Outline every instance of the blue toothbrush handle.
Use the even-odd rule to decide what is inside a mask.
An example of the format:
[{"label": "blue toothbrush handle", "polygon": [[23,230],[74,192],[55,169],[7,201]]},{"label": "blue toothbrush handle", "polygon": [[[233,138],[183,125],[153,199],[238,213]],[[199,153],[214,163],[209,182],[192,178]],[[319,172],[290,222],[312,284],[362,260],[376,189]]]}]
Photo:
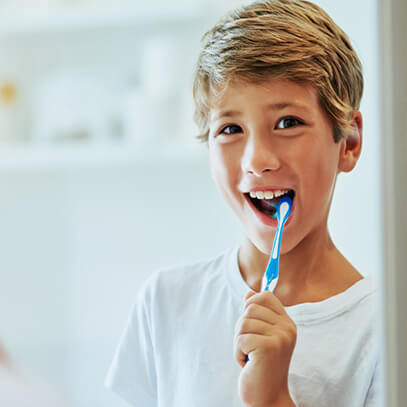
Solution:
[{"label": "blue toothbrush handle", "polygon": [[[273,292],[277,283],[279,272],[279,266],[280,248],[282,236],[283,229],[286,221],[291,211],[292,201],[289,197],[285,197],[280,201],[277,209],[278,223],[276,234],[274,239],[272,251],[269,262],[264,275],[263,280],[262,287],[262,291],[266,291],[270,290],[270,285],[274,282],[273,286],[271,290]],[[280,208],[283,203],[288,203],[288,208],[282,217],[280,217]],[[246,355],[246,362],[249,362],[249,357],[250,356]]]},{"label": "blue toothbrush handle", "polygon": [[[276,258],[270,257],[270,259],[263,278],[262,289],[262,291],[274,291],[275,286],[278,278],[279,272],[279,257]],[[274,282],[273,287],[270,287],[273,282]]]}]

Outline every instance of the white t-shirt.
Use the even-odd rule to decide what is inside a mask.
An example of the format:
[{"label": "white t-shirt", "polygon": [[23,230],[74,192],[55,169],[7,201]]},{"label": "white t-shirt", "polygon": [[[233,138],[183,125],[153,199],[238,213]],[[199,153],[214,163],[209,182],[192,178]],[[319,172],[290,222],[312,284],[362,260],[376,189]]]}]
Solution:
[{"label": "white t-shirt", "polygon": [[[237,385],[240,368],[233,356],[233,340],[235,324],[243,310],[244,298],[249,289],[240,273],[236,247],[209,261],[161,270],[153,274],[143,286],[129,319],[106,379],[106,385],[133,406],[142,407],[181,407],[185,406],[204,407],[239,407],[243,405],[238,395]],[[376,327],[378,319],[377,302],[374,285],[370,277],[365,277],[344,292],[317,303],[307,303],[286,307],[286,311],[297,325],[297,343],[293,353],[289,374],[289,389],[292,397],[298,407],[341,407],[378,406],[378,372],[379,344]]]}]

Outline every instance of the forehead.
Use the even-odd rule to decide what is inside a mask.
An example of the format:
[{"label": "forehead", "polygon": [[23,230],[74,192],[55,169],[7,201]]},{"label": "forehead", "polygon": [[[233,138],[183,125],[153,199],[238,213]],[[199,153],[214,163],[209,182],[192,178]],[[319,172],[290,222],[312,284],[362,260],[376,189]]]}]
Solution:
[{"label": "forehead", "polygon": [[244,110],[257,109],[255,110],[283,109],[287,107],[291,107],[308,111],[314,111],[316,112],[321,110],[317,88],[309,84],[300,84],[289,80],[275,79],[270,79],[260,83],[247,82],[240,80],[234,80],[221,87],[218,87],[209,97],[209,119],[213,120],[218,117],[234,110]]}]

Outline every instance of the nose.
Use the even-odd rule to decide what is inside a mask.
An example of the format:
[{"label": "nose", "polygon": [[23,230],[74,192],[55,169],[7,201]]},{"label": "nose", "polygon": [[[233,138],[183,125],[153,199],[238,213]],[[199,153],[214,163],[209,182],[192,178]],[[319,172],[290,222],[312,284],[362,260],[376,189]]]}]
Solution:
[{"label": "nose", "polygon": [[264,172],[274,171],[278,170],[281,166],[276,149],[274,149],[270,134],[257,135],[257,134],[249,136],[246,142],[245,148],[241,164],[243,172],[246,173],[257,176],[261,176]]}]

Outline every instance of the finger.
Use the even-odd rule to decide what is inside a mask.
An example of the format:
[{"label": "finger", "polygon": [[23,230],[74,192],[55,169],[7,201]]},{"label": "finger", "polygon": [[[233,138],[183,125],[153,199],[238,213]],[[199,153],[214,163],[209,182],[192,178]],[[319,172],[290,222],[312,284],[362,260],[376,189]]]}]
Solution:
[{"label": "finger", "polygon": [[245,301],[246,301],[254,295],[257,293],[253,291],[249,291],[246,295],[245,297]]},{"label": "finger", "polygon": [[247,362],[247,356],[252,352],[263,344],[265,336],[264,335],[250,334],[244,334],[236,337],[234,349],[234,353],[235,359],[241,367],[245,366]]},{"label": "finger", "polygon": [[239,321],[236,331],[236,335],[249,334],[253,334],[264,335],[268,336],[273,334],[273,329],[274,325],[272,325],[263,321],[258,320],[254,319],[243,318],[243,319]]},{"label": "finger", "polygon": [[[262,306],[255,304],[251,304],[246,311],[238,320],[236,323],[234,333],[235,338],[241,334],[249,333],[260,334],[267,336],[272,336],[281,331],[285,335],[291,338],[296,338],[297,334],[297,328],[294,322],[289,317],[281,316]],[[254,316],[247,316],[246,313],[253,315]]]},{"label": "finger", "polygon": [[258,358],[261,358],[280,349],[283,343],[281,340],[281,332],[278,331],[271,336],[266,336],[252,333],[239,335],[236,339],[234,350],[235,359],[241,367],[245,366],[248,360],[254,361]]},{"label": "finger", "polygon": [[236,322],[234,331],[236,336],[241,329],[244,320],[247,319],[259,320],[272,326],[279,324],[281,324],[282,317],[277,314],[273,311],[263,306],[253,303],[255,304],[250,304]]},{"label": "finger", "polygon": [[246,307],[244,312],[242,316],[244,318],[248,318],[255,319],[266,322],[270,324],[277,324],[281,320],[281,316],[269,308],[259,304],[255,303],[251,303]]},{"label": "finger", "polygon": [[275,312],[280,315],[286,315],[286,312],[281,302],[274,294],[269,291],[265,291],[251,296],[245,303],[245,309],[251,304],[255,303],[263,306]]},{"label": "finger", "polygon": [[251,361],[255,361],[257,357],[263,357],[285,349],[292,349],[295,345],[295,338],[288,334],[288,332],[280,327],[275,327],[272,331],[272,335],[265,335],[254,333],[243,333],[235,337],[234,346],[234,352],[235,358],[240,365],[244,367],[249,357]]}]

